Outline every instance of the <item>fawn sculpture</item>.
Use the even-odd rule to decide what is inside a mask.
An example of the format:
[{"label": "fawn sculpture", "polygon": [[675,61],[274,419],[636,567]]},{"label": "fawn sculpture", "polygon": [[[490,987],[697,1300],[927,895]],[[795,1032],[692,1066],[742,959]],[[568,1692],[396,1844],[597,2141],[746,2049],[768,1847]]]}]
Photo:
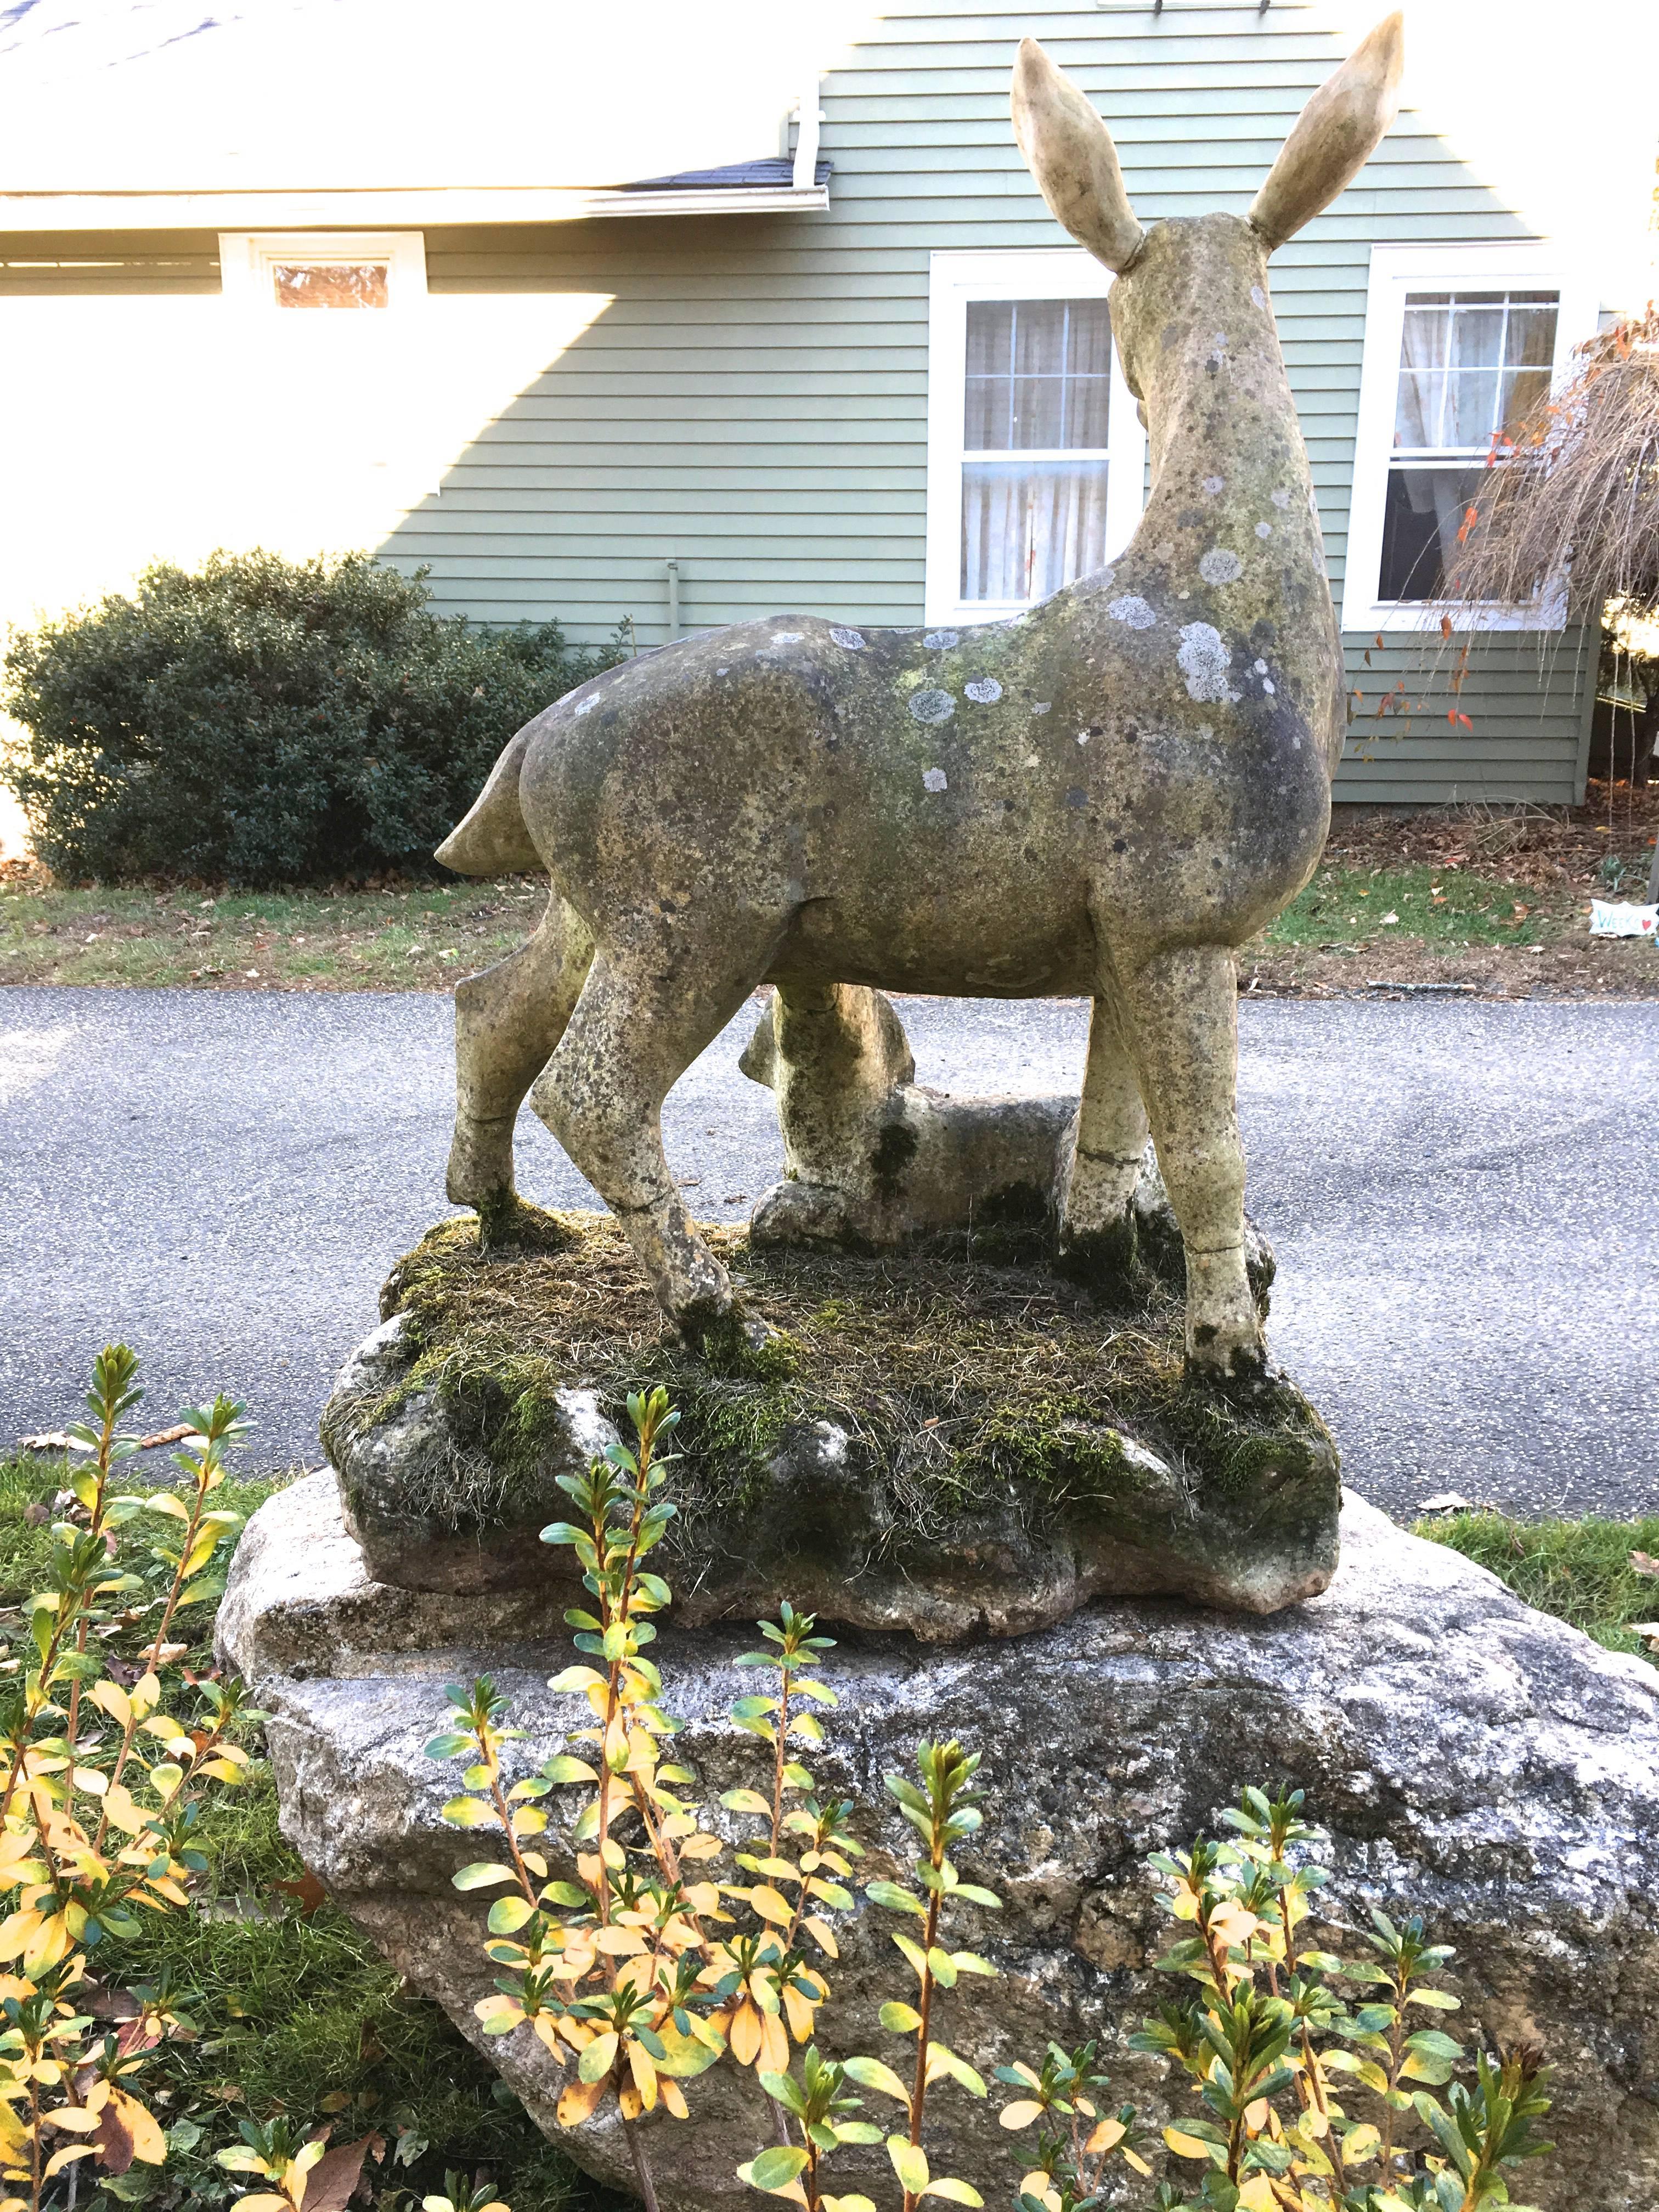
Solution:
[{"label": "fawn sculpture", "polygon": [[1094,1006],[1075,1146],[1061,1198],[1060,1250],[1074,1267],[1110,1273],[1133,1237],[1131,1201],[1149,1123],[1186,1250],[1188,1370],[1218,1381],[1261,1373],[1266,1347],[1245,1266],[1243,1157],[1237,1125],[1236,951],[1292,899],[1317,866],[1346,722],[1345,683],[1313,486],[1267,289],[1268,254],[1343,190],[1394,119],[1402,19],[1381,23],[1304,109],[1249,213],[1138,223],[1101,117],[1030,39],[1018,50],[1012,101],[1017,140],[1056,219],[1114,272],[1112,331],[1149,433],[1152,490],[1138,530],[1120,559],[1011,620],[959,633],[853,629],[805,617],[774,617],[691,639],[607,672],[560,700],[514,738],[439,859],[464,874],[546,866],[554,890],[535,937],[458,991],[459,1105],[448,1194],[490,1219],[513,1206],[512,1126],[525,1095],[618,1217],[666,1312],[690,1337],[740,1326],[729,1277],[691,1220],[665,1164],[659,1115],[668,1089],[763,981],[776,985],[781,1017],[882,988],[970,996],[1089,995]]}]

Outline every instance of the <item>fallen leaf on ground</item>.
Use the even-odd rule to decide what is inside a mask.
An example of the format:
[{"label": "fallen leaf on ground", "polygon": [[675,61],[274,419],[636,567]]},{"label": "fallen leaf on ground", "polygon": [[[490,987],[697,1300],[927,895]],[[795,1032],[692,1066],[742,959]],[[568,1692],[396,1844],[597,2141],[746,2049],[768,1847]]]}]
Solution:
[{"label": "fallen leaf on ground", "polygon": [[1419,1502],[1419,1510],[1423,1513],[1456,1512],[1473,1510],[1471,1501],[1456,1492],[1448,1492],[1432,1496]]},{"label": "fallen leaf on ground", "polygon": [[323,1884],[311,1869],[306,1868],[300,1881],[279,1881],[273,1885],[276,1890],[294,1898],[302,1916],[307,1918],[313,1917],[326,1899],[327,1893]]},{"label": "fallen leaf on ground", "polygon": [[356,2142],[326,2152],[308,2175],[304,2197],[305,2212],[343,2212],[361,2181],[365,2160],[372,2148],[379,2146],[382,2139],[372,2133]]},{"label": "fallen leaf on ground", "polygon": [[1631,1623],[1632,1632],[1645,1641],[1659,1647],[1659,1622]]},{"label": "fallen leaf on ground", "polygon": [[1630,1554],[1629,1562],[1631,1568],[1639,1576],[1659,1579],[1659,1559],[1640,1550],[1635,1550]]}]

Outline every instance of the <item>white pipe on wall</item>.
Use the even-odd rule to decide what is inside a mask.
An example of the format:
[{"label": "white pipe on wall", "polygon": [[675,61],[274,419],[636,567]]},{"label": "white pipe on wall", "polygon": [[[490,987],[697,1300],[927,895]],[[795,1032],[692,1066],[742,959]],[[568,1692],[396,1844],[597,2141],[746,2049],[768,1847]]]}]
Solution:
[{"label": "white pipe on wall", "polygon": [[819,143],[819,130],[823,117],[819,106],[819,79],[814,76],[801,98],[799,109],[799,130],[794,155],[792,185],[793,190],[810,190],[815,185]]}]

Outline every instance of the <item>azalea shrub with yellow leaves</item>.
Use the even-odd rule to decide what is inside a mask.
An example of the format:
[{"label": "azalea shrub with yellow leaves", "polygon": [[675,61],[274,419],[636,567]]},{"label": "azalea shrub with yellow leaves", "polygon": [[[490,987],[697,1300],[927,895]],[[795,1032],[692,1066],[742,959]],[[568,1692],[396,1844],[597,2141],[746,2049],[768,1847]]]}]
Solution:
[{"label": "azalea shrub with yellow leaves", "polygon": [[[825,2057],[814,2038],[837,1949],[836,1919],[854,1911],[852,1802],[822,1799],[800,1753],[820,1742],[837,1693],[820,1677],[833,1642],[787,1604],[739,1664],[770,1678],[731,1705],[732,1720],[767,1747],[760,1785],[726,1790],[720,1806],[760,1824],[736,1849],[705,1826],[693,1771],[671,1757],[673,1720],[649,1648],[671,1589],[647,1565],[676,1510],[665,1491],[676,1415],[660,1388],[628,1401],[635,1440],[560,1482],[580,1517],[544,1529],[544,1540],[575,1549],[590,1603],[568,1612],[582,1657],[550,1686],[585,1702],[588,1718],[533,1774],[507,1780],[507,1701],[488,1678],[449,1688],[450,1724],[426,1747],[433,1758],[466,1763],[446,1820],[490,1834],[500,1850],[452,1877],[459,1890],[494,1890],[484,1949],[499,1972],[476,2011],[489,2035],[527,2027],[569,2071],[557,2118],[572,2127],[615,2101],[647,2212],[659,2212],[655,2178],[639,2121],[651,2112],[691,2117],[685,2085],[723,2060],[755,2071],[776,2137],[738,2170],[747,2185],[811,2212],[878,2212],[871,2197],[829,2189],[827,2166],[843,2147],[884,2147],[903,2212],[929,2199],[979,2208],[990,2181],[935,2173],[926,2142],[930,2100],[945,2092],[985,2100],[988,2084],[945,2039],[945,2006],[996,1967],[954,1940],[956,1915],[1000,1909],[996,1893],[963,1877],[952,1855],[983,1821],[978,1756],[955,1742],[921,1744],[913,1776],[889,1774],[885,1788],[919,1840],[908,1880],[866,1882],[866,1905],[896,1920],[890,1938],[909,1978],[878,2012],[896,2057]],[[1450,1953],[1425,1941],[1420,1924],[1373,1915],[1366,1958],[1349,1962],[1302,1942],[1312,1898],[1326,1882],[1297,1791],[1271,1800],[1254,1789],[1224,1816],[1231,1838],[1154,1859],[1181,1933],[1161,1966],[1189,1985],[1129,2043],[1185,2070],[1200,2109],[1155,2137],[1127,2103],[1109,2110],[1093,2044],[995,2072],[1017,2094],[1000,2112],[1005,2129],[1036,2136],[1013,2193],[1019,2212],[1091,2212],[1150,2184],[1157,2212],[1467,2212],[1507,2204],[1510,2170],[1550,2148],[1535,2136],[1547,2071],[1531,2051],[1476,2057],[1471,2081],[1461,2045],[1419,2017],[1458,2008],[1440,1979]],[[1148,2157],[1167,2152],[1195,2179],[1157,2179]],[[552,1875],[544,1844],[555,1813],[556,1857],[576,1878]],[[1351,2091],[1376,2105],[1375,2119],[1349,2113]],[[896,2110],[884,2127],[856,2091]],[[280,2212],[259,2197],[245,2212]]]},{"label": "azalea shrub with yellow leaves", "polygon": [[32,2212],[76,2185],[67,2170],[84,2160],[118,2178],[137,2162],[163,2164],[167,2139],[143,2094],[147,2059],[166,2039],[193,2032],[164,1987],[112,1993],[98,1978],[100,1943],[137,1934],[143,1913],[167,1913],[188,1904],[185,1881],[205,1863],[193,1839],[204,1792],[242,1779],[249,1758],[236,1737],[252,1716],[237,1685],[190,1677],[179,1665],[190,1646],[173,1638],[179,1617],[221,1595],[220,1553],[241,1517],[215,1506],[228,1452],[244,1431],[243,1407],[221,1396],[210,1408],[187,1408],[175,1432],[183,1486],[125,1494],[115,1489],[119,1469],[139,1446],[119,1425],[140,1399],[135,1354],[118,1344],[99,1355],[87,1404],[92,1419],[70,1433],[85,1456],[59,1499],[47,1585],[29,1599],[21,1649],[5,1653],[0,1690],[0,1875],[9,1907],[0,1929],[0,2212]]},{"label": "azalea shrub with yellow leaves", "polygon": [[[838,1701],[819,1674],[832,1642],[787,1604],[740,1664],[772,1680],[732,1704],[733,1722],[766,1747],[764,1787],[727,1790],[722,1807],[761,1824],[724,1880],[711,1871],[727,1845],[702,1825],[692,1771],[665,1755],[678,1726],[663,1709],[660,1674],[647,1653],[671,1589],[645,1563],[668,1528],[675,1507],[664,1494],[677,1416],[659,1389],[629,1400],[635,1440],[561,1482],[582,1519],[550,1526],[544,1540],[575,1549],[592,1603],[568,1614],[584,1657],[551,1685],[586,1701],[592,1723],[570,1737],[588,1756],[562,1753],[510,1786],[502,1777],[506,1702],[488,1679],[450,1688],[451,1726],[426,1747],[434,1759],[466,1760],[463,1791],[443,1808],[453,1826],[494,1832],[506,1855],[464,1866],[453,1879],[461,1890],[495,1888],[486,1950],[501,1972],[477,2009],[487,2033],[507,2033],[524,2024],[573,2069],[557,2117],[574,2126],[616,2100],[645,2203],[656,2212],[656,2183],[635,2121],[659,2105],[680,2119],[690,2115],[684,2085],[725,2057],[755,2071],[769,2101],[779,2141],[744,2172],[752,2185],[825,2212],[874,2212],[866,2197],[821,2193],[819,2160],[840,2143],[884,2140],[874,2123],[853,2118],[852,2081],[900,2100],[908,2124],[885,2138],[910,2212],[924,2193],[977,2206],[982,2199],[967,2183],[931,2177],[919,2137],[928,2087],[948,2074],[982,2097],[986,2085],[929,2030],[933,1990],[990,1966],[969,1953],[945,1954],[935,1939],[951,1891],[984,1903],[989,1893],[959,1886],[947,1847],[981,1818],[968,1786],[977,1762],[951,1747],[924,1747],[922,1789],[895,1777],[890,1784],[927,1838],[916,1891],[877,1882],[867,1894],[924,1922],[924,1942],[899,1938],[920,1978],[915,2008],[887,2008],[887,2026],[904,2013],[919,2040],[911,2087],[876,2059],[824,2062],[811,2039],[837,1948],[834,1918],[853,1909],[851,1802],[822,1799],[800,1753],[823,1741],[822,1711]],[[549,1824],[545,1799],[568,1789],[582,1793],[566,1833],[577,1881],[552,1878],[538,1842]]]}]

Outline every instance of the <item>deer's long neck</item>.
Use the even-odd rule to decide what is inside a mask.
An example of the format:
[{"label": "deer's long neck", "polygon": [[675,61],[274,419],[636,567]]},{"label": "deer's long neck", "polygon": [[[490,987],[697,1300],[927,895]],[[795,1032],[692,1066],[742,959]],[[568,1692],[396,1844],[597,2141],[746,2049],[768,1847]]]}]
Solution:
[{"label": "deer's long neck", "polygon": [[[1173,592],[1204,600],[1236,635],[1269,623],[1285,644],[1312,623],[1322,641],[1334,629],[1309,465],[1267,290],[1264,251],[1242,222],[1227,216],[1166,228],[1180,236],[1164,242],[1161,259],[1123,279],[1125,318],[1146,411],[1153,485],[1133,550],[1163,571]],[[1157,232],[1148,240],[1149,258],[1158,256]]]}]

